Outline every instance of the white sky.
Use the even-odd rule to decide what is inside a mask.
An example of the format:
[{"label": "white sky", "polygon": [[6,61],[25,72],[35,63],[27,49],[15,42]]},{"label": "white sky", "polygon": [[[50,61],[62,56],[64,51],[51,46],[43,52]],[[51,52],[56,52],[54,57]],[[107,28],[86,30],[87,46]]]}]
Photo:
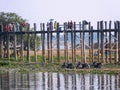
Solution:
[{"label": "white sky", "polygon": [[104,20],[106,21],[113,20],[120,20],[120,0],[0,0],[0,12],[4,11],[5,12],[14,12],[21,16],[23,18],[28,20],[28,22],[33,23],[47,22],[51,18],[60,22],[65,22],[71,20],[78,22],[82,20],[86,20],[90,21],[94,23],[96,23],[96,21]]}]

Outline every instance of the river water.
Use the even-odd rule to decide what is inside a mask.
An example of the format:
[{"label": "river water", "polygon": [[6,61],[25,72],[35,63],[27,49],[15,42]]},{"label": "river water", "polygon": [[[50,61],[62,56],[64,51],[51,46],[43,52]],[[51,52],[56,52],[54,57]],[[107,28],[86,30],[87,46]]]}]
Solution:
[{"label": "river water", "polygon": [[50,72],[29,72],[25,73],[15,72],[1,72],[0,75],[0,90],[120,90],[120,75],[116,75],[102,74],[83,74],[73,73],[65,72],[67,73]]}]

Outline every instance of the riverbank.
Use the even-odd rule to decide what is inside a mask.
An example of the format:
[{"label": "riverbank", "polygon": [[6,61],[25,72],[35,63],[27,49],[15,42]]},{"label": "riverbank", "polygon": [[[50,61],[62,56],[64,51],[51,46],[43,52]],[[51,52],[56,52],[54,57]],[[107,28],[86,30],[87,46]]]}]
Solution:
[{"label": "riverbank", "polygon": [[48,63],[47,64],[37,63],[38,64],[34,63],[29,63],[13,62],[7,62],[3,61],[5,62],[0,62],[0,71],[5,72],[9,71],[22,72],[63,72],[78,73],[90,73],[97,74],[95,73],[100,74],[120,74],[120,65],[116,64],[108,64],[104,65],[104,68],[96,68],[82,69],[78,69],[74,68],[74,69],[61,68],[62,65],[57,63],[52,64]]}]

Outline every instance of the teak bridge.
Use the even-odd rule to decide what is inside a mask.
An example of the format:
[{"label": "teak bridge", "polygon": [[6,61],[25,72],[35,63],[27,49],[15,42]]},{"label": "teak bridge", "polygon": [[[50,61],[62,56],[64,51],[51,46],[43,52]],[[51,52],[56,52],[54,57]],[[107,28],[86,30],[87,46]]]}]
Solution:
[{"label": "teak bridge", "polygon": [[[72,62],[74,63],[79,61],[85,63],[87,62],[90,63],[94,61],[105,63],[116,63],[120,61],[120,21],[113,21],[115,22],[109,21],[110,22],[104,21],[99,21],[98,20],[96,29],[94,29],[90,22],[88,22],[84,20],[76,24],[76,22],[66,22],[62,25],[57,22],[56,23],[50,22],[49,21],[46,25],[45,23],[40,23],[40,30],[37,30],[35,22],[34,25],[34,31],[30,31],[30,26],[31,25],[27,24],[27,30],[26,30],[22,27],[18,30],[17,30],[14,25],[13,30],[14,31],[9,31],[9,29],[7,33],[4,29],[4,27],[1,23],[0,32],[0,59],[5,58],[9,61],[11,57],[13,58],[14,56],[14,60],[18,60],[18,51],[20,52],[20,56],[19,58],[24,61],[24,60],[26,56],[26,60],[30,63],[31,61],[30,57],[31,55],[31,51],[33,52],[34,60],[35,63],[38,62],[38,55],[42,56],[42,62],[44,63],[49,62],[53,63],[56,62],[60,63],[61,62]],[[34,50],[30,50],[30,35],[33,34],[34,36]],[[37,50],[37,34],[40,38],[40,44],[42,48],[41,49],[43,50]],[[27,46],[26,51],[24,48],[23,35],[27,35]],[[13,39],[12,41],[13,45],[13,49],[11,45],[10,47],[11,40],[11,36],[12,34]],[[18,35],[20,38],[20,45],[17,45],[18,41],[17,43]],[[13,55],[11,55],[11,50],[13,51]],[[61,36],[63,36],[63,38],[61,41]],[[63,46],[61,49],[61,45]],[[56,45],[56,48],[52,48],[55,47]],[[63,42],[62,44],[60,43]]]}]

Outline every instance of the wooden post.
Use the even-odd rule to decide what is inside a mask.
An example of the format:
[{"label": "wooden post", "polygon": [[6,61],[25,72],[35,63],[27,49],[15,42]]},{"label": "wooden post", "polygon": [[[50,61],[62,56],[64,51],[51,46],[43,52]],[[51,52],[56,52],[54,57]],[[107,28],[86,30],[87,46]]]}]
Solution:
[{"label": "wooden post", "polygon": [[50,31],[49,25],[49,21],[47,24],[47,42],[48,54],[48,59],[50,62],[50,33],[49,29]]},{"label": "wooden post", "polygon": [[17,38],[15,32],[16,32],[16,28],[15,27],[17,26],[13,25],[14,38],[14,57],[16,62],[17,58],[17,52],[16,45],[17,43],[16,44]]},{"label": "wooden post", "polygon": [[118,21],[118,57],[119,55],[118,60],[120,63],[120,21]]},{"label": "wooden post", "polygon": [[73,43],[74,49],[74,56],[73,54],[74,58],[74,62],[76,62],[76,24],[75,21],[73,25],[75,26],[73,26],[74,32],[74,45]]},{"label": "wooden post", "polygon": [[[107,64],[108,62],[108,35],[106,31],[105,33],[106,38],[105,43],[105,60]],[[107,22],[105,20],[105,30],[107,30]]]},{"label": "wooden post", "polygon": [[52,53],[52,46],[53,48],[52,43],[52,36],[53,38],[52,34],[53,28],[53,24],[54,23],[50,22],[50,44],[51,48],[50,46],[51,54],[50,52],[51,56],[50,54],[51,59],[50,59],[52,63],[53,61],[53,53],[52,55],[53,51]]},{"label": "wooden post", "polygon": [[82,24],[83,34],[82,38],[83,40],[82,44],[83,48],[82,46],[83,49],[82,50],[83,56],[82,57],[83,63],[86,63],[86,59],[85,48],[85,31],[84,33],[85,27],[85,22],[83,20]]},{"label": "wooden post", "polygon": [[91,57],[93,63],[94,61],[94,48],[93,35],[93,27],[91,27]]},{"label": "wooden post", "polygon": [[114,22],[115,28],[115,63],[119,62],[118,61],[118,30],[117,32],[118,28],[118,22],[116,22],[118,21]]},{"label": "wooden post", "polygon": [[34,23],[34,59],[36,63],[37,61],[37,49],[36,51],[37,47],[37,42],[36,38],[37,40],[36,35],[36,23]]},{"label": "wooden post", "polygon": [[24,27],[20,26],[20,35],[21,41],[20,39],[21,45],[20,50],[21,54],[21,58],[24,62],[24,49],[23,36],[23,28]]},{"label": "wooden post", "polygon": [[[7,37],[6,37],[7,38],[7,46],[5,48],[7,47],[7,58],[8,58],[8,60],[10,60],[10,35],[9,35],[9,32],[7,32]],[[6,35],[5,35],[6,36]]]},{"label": "wooden post", "polygon": [[59,33],[60,33],[59,30],[58,26],[59,28],[59,23],[57,23],[57,58],[59,63],[60,61],[60,40],[59,42],[60,38]]},{"label": "wooden post", "polygon": [[89,62],[93,61],[91,59],[91,23],[89,22],[88,26],[89,24],[89,42],[88,40],[89,44]]},{"label": "wooden post", "polygon": [[79,26],[80,34],[80,45],[79,43],[80,49],[80,55],[82,61],[82,37],[81,30],[82,26],[81,22],[79,22]]},{"label": "wooden post", "polygon": [[42,35],[43,33],[42,37],[43,35],[42,40],[43,38],[42,43],[42,50],[43,62],[46,63],[45,52],[45,24],[43,22],[42,27],[43,25],[43,30]]},{"label": "wooden post", "polygon": [[103,21],[100,22],[101,35],[101,62],[104,63],[104,38],[103,25]]},{"label": "wooden post", "polygon": [[97,31],[98,29],[97,34],[98,46],[98,53],[97,51],[98,58],[98,62],[100,62],[100,35],[99,31],[100,33],[99,29],[100,30],[99,26],[100,28],[100,24],[101,23],[97,22]]},{"label": "wooden post", "polygon": [[30,62],[30,32],[29,34],[30,30],[30,24],[28,24],[27,31],[27,58],[29,64]]},{"label": "wooden post", "polygon": [[67,42],[66,31],[67,27],[66,29],[67,24],[65,22],[64,24],[64,58],[66,63],[67,61]]},{"label": "wooden post", "polygon": [[111,25],[112,21],[109,21],[109,61],[111,64],[112,60],[112,49],[111,36]]},{"label": "wooden post", "polygon": [[[73,43],[74,41],[73,33],[74,35],[73,31],[73,28],[71,30],[71,44],[72,56],[72,62],[74,62],[74,47],[73,49],[74,45]],[[71,21],[72,25],[73,26],[73,23]]]},{"label": "wooden post", "polygon": [[0,58],[3,58],[3,52],[2,54],[3,48],[3,35],[2,34],[3,30],[3,26],[4,25],[0,24]]}]

